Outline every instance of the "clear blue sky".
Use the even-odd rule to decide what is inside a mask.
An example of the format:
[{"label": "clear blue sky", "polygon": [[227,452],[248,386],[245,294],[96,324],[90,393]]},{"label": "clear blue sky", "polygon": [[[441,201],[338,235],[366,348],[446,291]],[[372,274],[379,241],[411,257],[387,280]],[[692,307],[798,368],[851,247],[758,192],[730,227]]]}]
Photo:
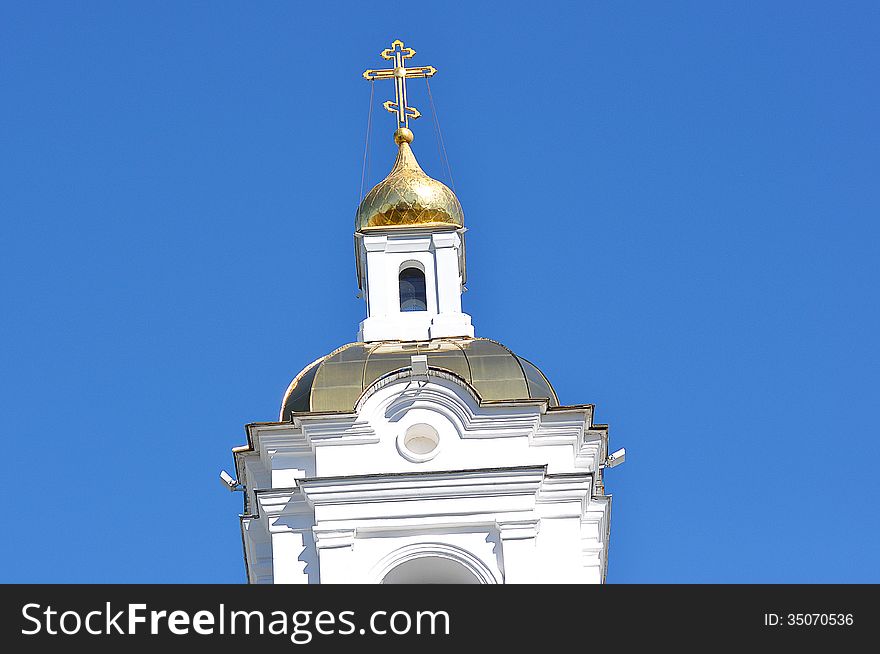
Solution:
[{"label": "clear blue sky", "polygon": [[[469,282],[464,302],[479,335],[496,339],[543,367],[564,403],[595,403],[597,421],[610,423],[611,448],[626,446],[629,461],[606,475],[614,499],[609,582],[880,582],[878,306],[880,129],[880,9],[876,2],[603,2],[502,4],[158,2],[7,2],[0,4],[0,399],[6,504],[0,582],[243,582],[239,496],[222,490],[217,471],[232,466],[231,448],[244,443],[244,423],[276,419],[282,394],[301,367],[353,338],[365,309],[357,294],[351,233],[360,184],[369,90],[360,72],[383,63],[377,53],[397,37],[418,49],[417,63],[440,69],[431,85],[467,225]],[[428,172],[443,180],[423,84],[411,91],[426,118],[414,125],[416,154]],[[393,156],[391,117],[376,111],[369,184],[383,177]],[[377,106],[391,91],[377,82]]]}]

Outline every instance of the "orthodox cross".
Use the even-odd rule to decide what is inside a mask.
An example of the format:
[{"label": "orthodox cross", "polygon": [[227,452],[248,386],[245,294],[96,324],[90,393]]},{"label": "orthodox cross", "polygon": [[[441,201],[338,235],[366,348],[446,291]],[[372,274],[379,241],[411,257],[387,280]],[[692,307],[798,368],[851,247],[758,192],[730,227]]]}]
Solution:
[{"label": "orthodox cross", "polygon": [[416,54],[414,49],[404,47],[404,43],[399,40],[394,40],[390,47],[380,53],[384,60],[394,60],[394,68],[378,70],[368,69],[363,73],[363,77],[369,81],[385,79],[394,79],[395,85],[396,101],[385,101],[383,105],[387,111],[397,114],[398,128],[408,128],[408,118],[417,119],[421,114],[416,108],[407,106],[406,87],[406,78],[425,78],[433,76],[438,70],[432,66],[410,67],[404,67],[404,60],[411,58]]}]

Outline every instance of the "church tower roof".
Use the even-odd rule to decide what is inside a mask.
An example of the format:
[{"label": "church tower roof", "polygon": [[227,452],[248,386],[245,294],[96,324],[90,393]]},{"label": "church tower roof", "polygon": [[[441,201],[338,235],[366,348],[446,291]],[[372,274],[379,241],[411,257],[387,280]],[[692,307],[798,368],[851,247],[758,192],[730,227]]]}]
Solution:
[{"label": "church tower roof", "polygon": [[380,182],[364,197],[357,210],[356,231],[363,231],[375,228],[424,226],[440,226],[463,227],[463,212],[458,199],[452,190],[442,183],[428,176],[419,165],[410,146],[414,136],[408,128],[399,128],[393,134],[399,149],[396,160],[389,175]]},{"label": "church tower roof", "polygon": [[312,363],[299,373],[291,383],[282,401],[280,420],[291,420],[297,413],[351,413],[364,392],[376,382],[395,373],[409,371],[413,355],[426,355],[428,368],[445,371],[467,384],[483,403],[546,400],[550,408],[559,406],[557,395],[547,378],[535,365],[493,340],[482,338],[445,338],[424,342],[384,342],[347,344]]}]

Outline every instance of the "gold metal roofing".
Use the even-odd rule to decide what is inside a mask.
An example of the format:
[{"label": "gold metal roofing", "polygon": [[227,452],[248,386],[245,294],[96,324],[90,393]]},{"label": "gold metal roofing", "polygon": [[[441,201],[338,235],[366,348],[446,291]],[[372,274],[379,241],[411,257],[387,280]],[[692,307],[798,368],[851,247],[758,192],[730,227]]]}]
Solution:
[{"label": "gold metal roofing", "polygon": [[412,355],[427,355],[429,368],[445,370],[464,380],[477,392],[481,401],[488,402],[539,399],[546,399],[551,407],[559,406],[558,398],[548,380],[538,368],[496,341],[480,338],[446,338],[423,342],[388,342],[347,344],[307,366],[291,383],[282,402],[280,420],[290,420],[295,413],[352,412],[365,389],[387,374],[410,367]]},{"label": "gold metal roofing", "polygon": [[356,216],[356,231],[362,231],[377,228],[424,226],[442,226],[463,227],[463,210],[453,191],[440,182],[430,177],[421,169],[409,145],[413,138],[412,131],[401,127],[393,135],[399,147],[398,155],[390,173],[365,196],[358,208]]}]

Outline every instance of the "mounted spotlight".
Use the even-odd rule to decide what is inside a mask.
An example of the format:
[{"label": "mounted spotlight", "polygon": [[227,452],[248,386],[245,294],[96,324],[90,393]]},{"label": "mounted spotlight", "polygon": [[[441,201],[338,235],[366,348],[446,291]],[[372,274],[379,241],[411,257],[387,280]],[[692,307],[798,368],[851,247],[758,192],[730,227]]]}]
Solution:
[{"label": "mounted spotlight", "polygon": [[608,456],[605,463],[605,467],[612,468],[625,462],[625,448],[621,448]]},{"label": "mounted spotlight", "polygon": [[244,490],[243,486],[235,479],[224,470],[221,470],[220,475],[220,479],[222,484],[231,492]]}]

